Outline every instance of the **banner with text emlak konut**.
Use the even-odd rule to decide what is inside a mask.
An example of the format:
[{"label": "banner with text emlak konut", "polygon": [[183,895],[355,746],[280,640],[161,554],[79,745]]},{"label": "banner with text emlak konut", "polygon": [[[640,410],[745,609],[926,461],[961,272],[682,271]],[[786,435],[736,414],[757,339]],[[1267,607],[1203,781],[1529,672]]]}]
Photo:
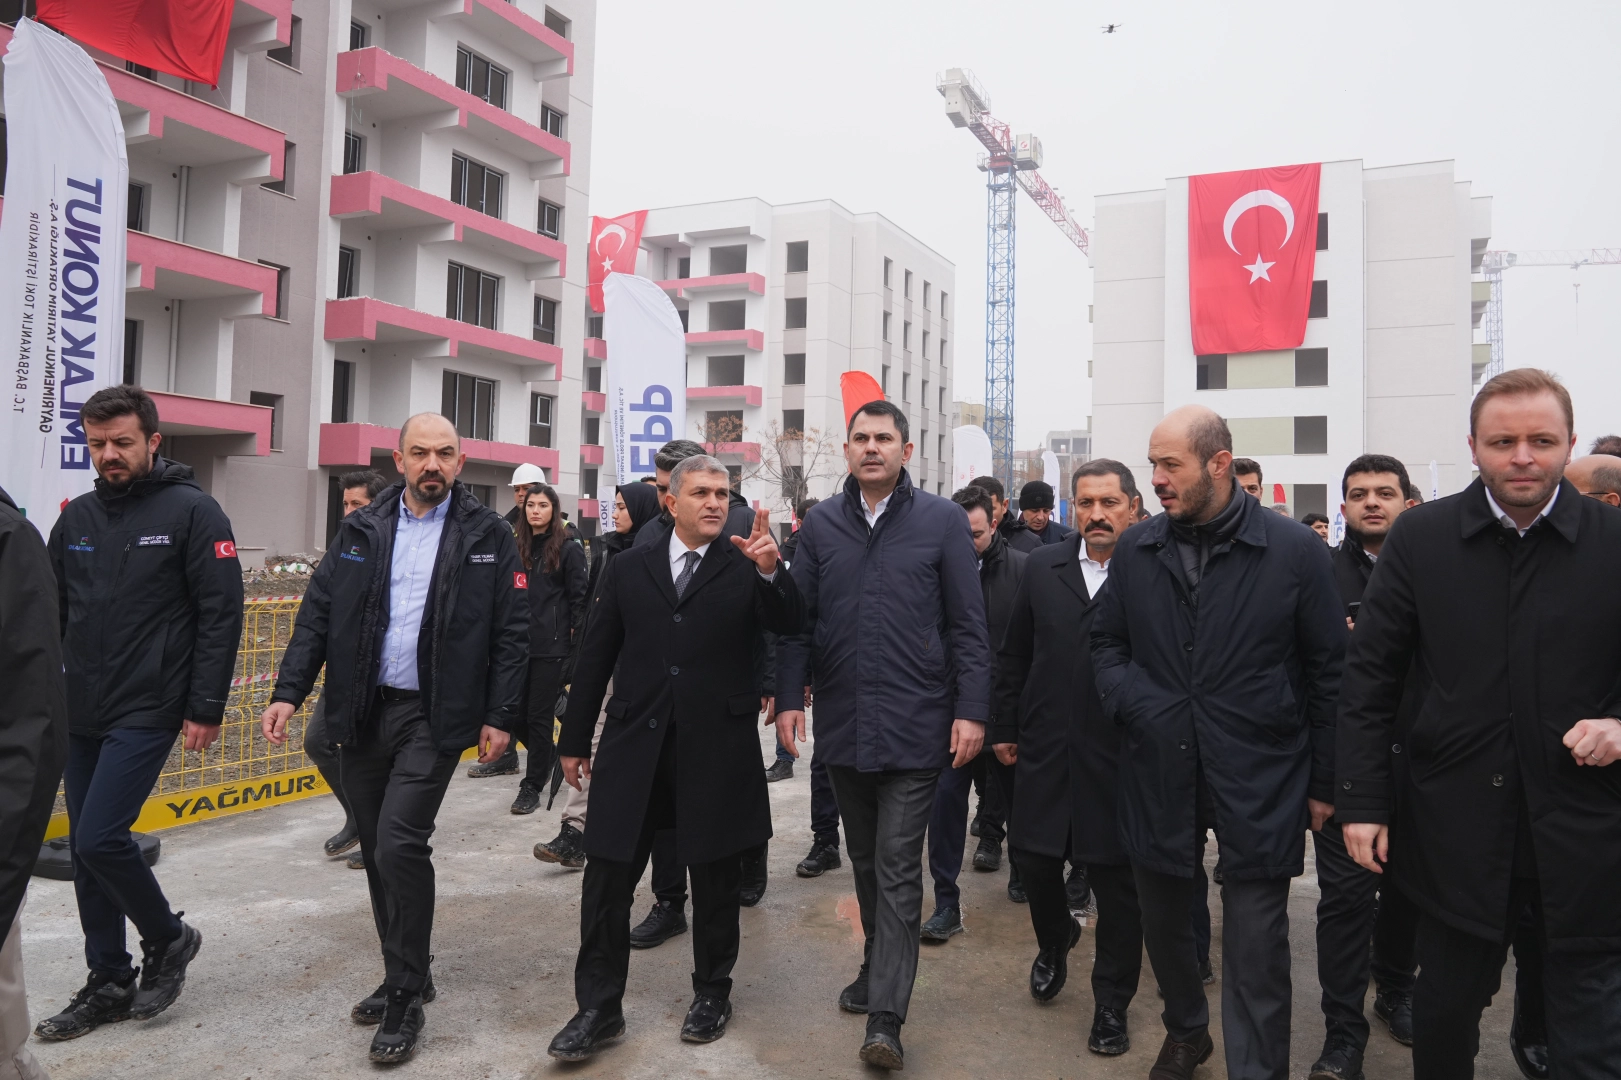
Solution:
[{"label": "banner with text emlak konut", "polygon": [[[607,345],[606,373],[608,432],[607,449],[616,483],[625,484],[655,472],[654,458],[660,446],[676,437],[692,437],[684,431],[686,420],[685,336],[679,314],[661,287],[651,279],[611,272],[603,283],[605,300],[604,333]],[[605,475],[597,483],[603,533],[612,531],[613,490]]]}]

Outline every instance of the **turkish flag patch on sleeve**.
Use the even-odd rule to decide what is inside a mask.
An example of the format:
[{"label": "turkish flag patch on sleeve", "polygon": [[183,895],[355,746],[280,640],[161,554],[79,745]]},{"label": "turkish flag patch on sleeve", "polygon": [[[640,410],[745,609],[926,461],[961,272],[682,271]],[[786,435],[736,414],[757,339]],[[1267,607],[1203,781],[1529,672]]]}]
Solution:
[{"label": "turkish flag patch on sleeve", "polygon": [[215,542],[214,547],[216,559],[232,559],[237,558],[237,551],[233,541],[227,540]]},{"label": "turkish flag patch on sleeve", "polygon": [[514,589],[527,590],[527,575],[522,572],[513,572],[513,585]]}]

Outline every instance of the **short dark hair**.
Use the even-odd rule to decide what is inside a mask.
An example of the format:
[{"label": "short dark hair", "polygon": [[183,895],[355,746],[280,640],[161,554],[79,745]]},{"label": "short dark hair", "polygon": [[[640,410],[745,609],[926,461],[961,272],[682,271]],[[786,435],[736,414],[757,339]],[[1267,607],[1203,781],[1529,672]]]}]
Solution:
[{"label": "short dark hair", "polygon": [[1247,457],[1234,457],[1231,470],[1234,475],[1255,475],[1258,484],[1263,481],[1262,469],[1259,463]]},{"label": "short dark hair", "polygon": [[862,405],[853,411],[847,425],[847,436],[852,429],[856,417],[863,415],[891,417],[903,443],[909,442],[909,423],[903,411],[887,400],[876,400]]},{"label": "short dark hair", "polygon": [[686,439],[674,439],[663,445],[655,454],[654,463],[657,469],[671,472],[679,462],[690,457],[704,455],[706,452],[702,445],[694,441]]},{"label": "short dark hair", "polygon": [[1233,446],[1231,433],[1226,420],[1218,415],[1212,414],[1205,416],[1195,416],[1190,423],[1188,431],[1190,449],[1194,452],[1202,466],[1206,464],[1220,451],[1231,453]]},{"label": "short dark hair", "polygon": [[135,415],[145,436],[149,438],[159,431],[159,417],[157,407],[153,399],[141,387],[126,384],[106,387],[91,394],[80,409],[80,421],[102,424],[122,416]]},{"label": "short dark hair", "polygon": [[1407,499],[1417,504],[1421,504],[1425,501],[1421,491],[1416,484],[1409,481],[1406,491]]},{"label": "short dark hair", "polygon": [[1603,435],[1594,440],[1589,451],[1590,455],[1604,455],[1621,457],[1621,435]]},{"label": "short dark hair", "polygon": [[1301,523],[1309,527],[1319,522],[1327,524],[1329,520],[1325,515],[1315,512],[1309,512],[1300,519]]},{"label": "short dark hair", "polygon": [[1400,482],[1400,487],[1405,495],[1412,486],[1410,477],[1403,463],[1395,457],[1381,454],[1364,454],[1353,460],[1346,468],[1342,478],[1342,500],[1348,491],[1348,483],[1350,476],[1357,474],[1383,474],[1396,476]]},{"label": "short dark hair", "polygon": [[811,508],[819,503],[819,499],[811,497],[803,500],[796,505],[795,510],[795,517],[802,521],[806,516]]},{"label": "short dark hair", "polygon": [[1141,498],[1140,493],[1135,483],[1134,476],[1129,468],[1117,460],[1104,458],[1097,458],[1082,464],[1073,471],[1070,486],[1072,496],[1081,477],[1114,475],[1118,477],[1121,489],[1130,498]]},{"label": "short dark hair", "polygon": [[368,500],[374,500],[381,491],[388,485],[388,481],[380,472],[370,469],[353,471],[342,474],[339,479],[340,489],[345,490],[363,486],[366,490]]},{"label": "short dark hair", "polygon": [[1470,436],[1476,433],[1479,417],[1484,407],[1492,398],[1504,396],[1522,396],[1546,393],[1553,395],[1560,407],[1567,425],[1567,435],[1574,431],[1573,405],[1568,391],[1554,374],[1537,368],[1525,367],[1507,370],[1487,381],[1475,395],[1470,408]]},{"label": "short dark hair", "polygon": [[953,493],[950,500],[964,508],[965,512],[975,508],[981,509],[986,516],[987,524],[994,528],[996,523],[993,519],[993,506],[990,493],[985,488],[970,484]]},{"label": "short dark hair", "polygon": [[1005,487],[999,479],[991,476],[981,476],[973,478],[970,482],[970,486],[980,487],[998,500],[1006,501],[1006,494]]}]

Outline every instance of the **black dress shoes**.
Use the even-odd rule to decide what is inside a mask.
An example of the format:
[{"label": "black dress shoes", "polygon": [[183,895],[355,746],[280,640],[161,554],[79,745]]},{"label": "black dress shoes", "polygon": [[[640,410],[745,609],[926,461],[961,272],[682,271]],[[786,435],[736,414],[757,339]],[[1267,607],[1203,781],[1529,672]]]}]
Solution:
[{"label": "black dress shoes", "polygon": [[889,1012],[877,1012],[869,1017],[865,1040],[858,1054],[864,1063],[893,1071],[901,1071],[904,1067],[904,1053],[899,1038],[901,1022],[896,1014]]},{"label": "black dress shoes", "polygon": [[1509,1037],[1511,1053],[1522,1075],[1529,1080],[1547,1080],[1549,1073],[1547,1038],[1545,1033],[1528,1031],[1528,1025],[1523,1023],[1518,994],[1515,995],[1515,1009]]},{"label": "black dress shoes", "polygon": [[745,907],[752,907],[758,904],[766,891],[768,879],[766,849],[763,844],[757,855],[751,852],[744,855],[741,860],[740,906]]},{"label": "black dress shoes", "polygon": [[936,910],[931,918],[920,927],[920,940],[928,942],[944,942],[954,935],[964,932],[965,928],[961,918],[960,909],[956,907],[944,907]]},{"label": "black dress shoes", "polygon": [[729,1001],[698,993],[694,998],[680,1032],[681,1041],[696,1043],[707,1043],[716,1041],[725,1034],[727,1023],[732,1015],[732,1007]]},{"label": "black dress shoes", "polygon": [[1196,1067],[1210,1058],[1214,1047],[1212,1037],[1205,1031],[1192,1043],[1178,1043],[1167,1034],[1157,1059],[1149,1074],[1149,1080],[1192,1080]]},{"label": "black dress shoes", "polygon": [[358,845],[359,841],[358,827],[352,820],[347,820],[343,828],[324,842],[323,847],[326,856],[335,857],[345,853]]},{"label": "black dress shoes", "polygon": [[646,918],[630,931],[629,942],[632,948],[641,949],[653,948],[679,934],[687,932],[688,925],[684,909],[666,901],[656,901]]},{"label": "black dress shoes", "polygon": [[[380,1024],[384,1020],[389,1000],[389,989],[386,982],[376,989],[373,994],[361,1000],[351,1010],[351,1019],[356,1023],[364,1025]],[[430,971],[425,985],[419,994],[423,1003],[432,1003],[436,997],[436,989]]]},{"label": "black dress shoes", "polygon": [[843,990],[838,999],[839,1008],[844,1011],[864,1015],[868,1010],[869,976],[868,964],[863,963],[856,979]]},{"label": "black dress shoes", "polygon": [[381,1024],[370,1045],[369,1056],[371,1061],[384,1064],[399,1064],[413,1056],[425,1019],[421,995],[408,990],[396,988],[389,991],[387,1008]]},{"label": "black dress shoes", "polygon": [[827,844],[816,842],[807,857],[796,866],[796,875],[805,878],[811,878],[819,876],[828,870],[841,868],[842,862],[837,844]]},{"label": "black dress shoes", "polygon": [[1078,942],[1081,935],[1080,923],[1072,918],[1068,943],[1061,949],[1049,947],[1041,949],[1032,965],[1030,976],[1030,991],[1036,1000],[1042,1002],[1050,1001],[1061,991],[1067,980],[1067,954]]},{"label": "black dress shoes", "polygon": [[622,1035],[626,1029],[622,1012],[617,1008],[611,1011],[593,1009],[578,1012],[552,1040],[546,1051],[551,1057],[566,1061],[583,1061],[591,1057],[605,1043]]},{"label": "black dress shoes", "polygon": [[1331,1036],[1319,1057],[1308,1072],[1308,1080],[1364,1080],[1362,1048],[1349,1038]]},{"label": "black dress shoes", "polygon": [[1001,841],[987,837],[981,837],[972,861],[973,866],[976,871],[987,872],[993,872],[1000,869],[1002,861]]},{"label": "black dress shoes", "polygon": [[1125,1011],[1103,1006],[1097,1006],[1087,1044],[1089,1051],[1102,1055],[1112,1056],[1126,1053],[1130,1047]]}]

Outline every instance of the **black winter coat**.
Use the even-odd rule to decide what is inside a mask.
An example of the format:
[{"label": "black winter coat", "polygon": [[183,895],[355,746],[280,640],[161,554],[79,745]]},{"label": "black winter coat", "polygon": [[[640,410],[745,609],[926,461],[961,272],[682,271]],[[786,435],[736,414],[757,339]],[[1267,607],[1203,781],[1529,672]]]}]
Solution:
[{"label": "black winter coat", "polygon": [[1083,536],[1079,532],[1028,557],[999,653],[997,689],[997,719],[1016,718],[1016,728],[1008,738],[999,729],[994,741],[1018,743],[1010,843],[1021,848],[1059,859],[1068,853],[1074,862],[1124,865],[1128,860],[1120,842],[1116,804],[1120,728],[1106,717],[1094,684],[1089,637],[1099,599],[1090,595],[1078,558]]},{"label": "black winter coat", "polygon": [[74,733],[98,736],[119,726],[179,730],[183,720],[218,725],[223,719],[242,631],[244,589],[231,526],[220,506],[196,484],[192,468],[154,455],[151,472],[119,494],[98,478],[94,491],[74,499],[55,522],[49,546],[57,580],[70,722]]},{"label": "black winter coat", "polygon": [[778,647],[777,701],[801,702],[805,685],[815,687],[817,751],[827,764],[869,771],[942,768],[951,763],[950,736],[954,718],[987,721],[990,715],[990,653],[985,610],[966,512],[953,502],[915,489],[905,469],[875,529],[867,526],[858,481],[848,477],[842,493],[816,504],[806,516],[792,573],[805,600],[808,633]]},{"label": "black winter coat", "polygon": [[1040,537],[1029,530],[1020,517],[1009,512],[1004,514],[1003,520],[999,523],[997,531],[1012,548],[1029,553],[1040,550],[1044,545]]},{"label": "black winter coat", "polygon": [[[979,573],[982,597],[987,615],[987,631],[991,652],[990,682],[993,690],[984,745],[987,750],[997,741],[1016,741],[1011,737],[1016,733],[1017,713],[999,713],[994,693],[999,667],[998,649],[1013,612],[1016,596],[1028,557],[1027,553],[1013,549],[997,534],[993,534],[992,542],[980,559]],[[999,732],[1011,736],[1007,739],[994,738]]]},{"label": "black winter coat", "polygon": [[[1337,815],[1342,822],[1391,822],[1390,856],[1397,884],[1431,915],[1469,934],[1503,940],[1520,807],[1525,804],[1551,949],[1621,952],[1621,766],[1577,766],[1561,740],[1579,719],[1621,715],[1621,511],[1584,496],[1565,480],[1547,517],[1521,537],[1494,520],[1479,479],[1461,493],[1411,509],[1398,518],[1366,591],[1351,640],[1339,717]],[[1393,728],[1408,668],[1421,664],[1428,681],[1409,734],[1399,741]],[[1401,783],[1393,767],[1398,745],[1408,776]]]},{"label": "black winter coat", "polygon": [[1309,796],[1332,802],[1334,717],[1347,631],[1325,544],[1313,531],[1234,491],[1243,502],[1233,539],[1213,546],[1199,586],[1196,617],[1167,515],[1161,514],[1127,529],[1117,545],[1091,630],[1092,659],[1105,714],[1123,728],[1119,805],[1121,838],[1131,863],[1185,878],[1194,875],[1197,766],[1212,795],[1225,875],[1238,880],[1287,878],[1302,874]]},{"label": "black winter coat", "polygon": [[755,566],[723,536],[710,545],[680,600],[676,597],[669,560],[667,543],[638,545],[614,558],[603,573],[581,649],[558,746],[559,756],[591,757],[591,739],[610,677],[614,684],[599,745],[592,760],[591,815],[585,841],[588,855],[629,862],[638,842],[662,745],[673,723],[677,740],[677,850],[682,864],[710,862],[762,843],[773,834],[756,724],[761,705],[752,659],[761,632],[796,633],[802,625],[803,604],[792,577],[781,567],[772,583],[761,578]]},{"label": "black winter coat", "polygon": [[0,941],[8,933],[25,892],[52,811],[67,752],[68,716],[63,680],[58,602],[45,543],[4,491],[0,489],[0,687],[5,687],[0,702]]},{"label": "black winter coat", "polygon": [[544,538],[538,538],[533,546],[532,565],[527,573],[528,629],[529,655],[535,658],[564,659],[572,654],[583,624],[587,600],[588,578],[584,551],[580,544],[565,539],[561,547],[558,569],[549,573],[542,569],[541,554]]},{"label": "black winter coat", "polygon": [[1074,531],[1055,520],[1049,520],[1047,526],[1039,532],[1027,528],[1029,535],[1037,539],[1045,546],[1051,546],[1063,542]]},{"label": "black winter coat", "polygon": [[[511,732],[520,714],[528,668],[526,579],[511,531],[501,517],[456,480],[433,569],[417,647],[419,685],[432,736],[440,751],[461,751],[476,744],[483,725]],[[325,662],[327,671],[323,694],[330,737],[335,744],[349,743],[366,723],[375,693],[388,612],[392,552],[404,484],[402,480],[385,489],[371,504],[344,517],[334,544],[317,569],[306,592],[271,700],[301,705]]]}]

